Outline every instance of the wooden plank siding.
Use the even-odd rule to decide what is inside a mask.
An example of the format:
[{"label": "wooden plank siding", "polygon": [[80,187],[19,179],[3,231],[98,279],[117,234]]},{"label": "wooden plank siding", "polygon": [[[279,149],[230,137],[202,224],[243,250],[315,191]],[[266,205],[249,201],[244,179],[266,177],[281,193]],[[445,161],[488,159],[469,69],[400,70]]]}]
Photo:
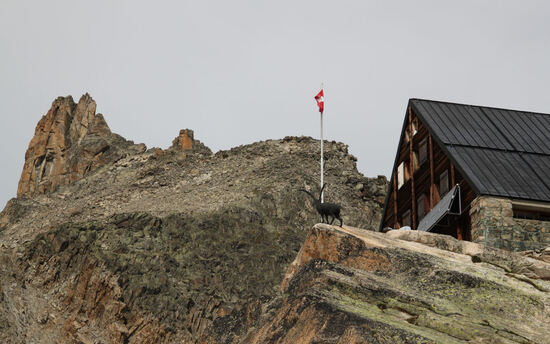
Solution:
[{"label": "wooden plank siding", "polygon": [[[414,141],[411,137],[409,140],[409,175],[411,187],[411,198],[410,196],[411,202],[411,225],[413,229],[416,229],[416,213],[415,190],[415,181],[414,176],[416,169],[414,158],[414,152],[413,143]],[[413,124],[412,119],[413,119],[411,106],[408,110],[409,132],[412,137],[413,129]]]},{"label": "wooden plank siding", "polygon": [[[452,182],[460,184],[461,191],[463,215],[455,220],[451,226],[443,228],[439,232],[464,239],[469,239],[469,220],[468,211],[470,203],[475,199],[476,194],[466,181],[454,167],[449,159],[437,143],[431,136],[426,127],[422,124],[413,111],[409,110],[407,114],[407,120],[404,128],[410,132],[413,120],[418,122],[417,132],[408,142],[406,139],[407,135],[403,135],[403,140],[399,143],[397,160],[394,167],[391,193],[389,193],[383,220],[382,227],[401,228],[403,216],[406,211],[411,210],[411,228],[416,229],[420,221],[417,215],[417,200],[422,194],[425,198],[425,213],[429,212],[440,200],[439,189],[440,176],[446,170],[448,174],[449,190],[454,186]],[[413,152],[418,152],[420,143],[425,139],[427,143],[427,159],[415,169]],[[397,168],[403,162],[409,167],[410,175],[402,186],[398,189]]]}]

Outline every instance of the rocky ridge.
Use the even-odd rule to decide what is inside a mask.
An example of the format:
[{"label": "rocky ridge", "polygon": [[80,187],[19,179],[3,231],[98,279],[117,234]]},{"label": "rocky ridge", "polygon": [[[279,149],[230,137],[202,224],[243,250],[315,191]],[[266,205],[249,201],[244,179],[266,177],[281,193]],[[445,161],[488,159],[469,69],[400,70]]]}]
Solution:
[{"label": "rocky ridge", "polygon": [[[195,138],[192,130],[182,130],[169,149],[151,148],[134,144],[110,132],[102,116],[95,114],[95,102],[87,94],[75,105],[70,98],[59,98],[39,124],[26,156],[26,161],[20,184],[22,192],[8,203],[0,215],[0,341],[4,343],[36,342],[131,343],[183,342],[188,343],[237,343],[258,320],[264,306],[276,296],[286,269],[299,250],[310,224],[319,220],[307,197],[297,189],[317,190],[319,141],[305,137],[290,137],[241,146],[214,154]],[[343,143],[325,142],[327,200],[342,203],[344,223],[374,229],[378,224],[387,184],[386,177],[366,178],[357,172],[354,158]]]}]

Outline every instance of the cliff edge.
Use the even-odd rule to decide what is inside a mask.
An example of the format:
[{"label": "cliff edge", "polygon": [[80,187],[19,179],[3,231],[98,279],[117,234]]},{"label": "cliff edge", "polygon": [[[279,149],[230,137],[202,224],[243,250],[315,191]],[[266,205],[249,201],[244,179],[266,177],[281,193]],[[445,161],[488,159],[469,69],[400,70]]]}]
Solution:
[{"label": "cliff edge", "polygon": [[475,343],[549,343],[550,323],[550,266],[547,262],[469,242],[460,241],[448,236],[416,231],[394,231],[384,234],[351,227],[340,228],[318,223],[309,233],[297,257],[288,269],[282,284],[283,296],[273,301],[263,314],[260,326],[249,333],[242,343]]}]

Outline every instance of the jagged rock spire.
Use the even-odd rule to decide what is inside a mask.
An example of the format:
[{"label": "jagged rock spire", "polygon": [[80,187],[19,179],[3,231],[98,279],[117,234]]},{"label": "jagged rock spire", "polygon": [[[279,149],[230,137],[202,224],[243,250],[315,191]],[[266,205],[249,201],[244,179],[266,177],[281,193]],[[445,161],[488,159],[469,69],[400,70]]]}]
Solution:
[{"label": "jagged rock spire", "polygon": [[88,93],[80,98],[78,103],[74,102],[71,96],[56,98],[46,115],[41,118],[36,127],[34,136],[31,140],[25,155],[25,162],[18,186],[18,196],[49,192],[54,190],[60,185],[68,184],[82,178],[86,174],[122,156],[129,147],[133,146],[133,142],[125,140],[121,137],[112,133],[102,115],[96,113],[96,103]]}]

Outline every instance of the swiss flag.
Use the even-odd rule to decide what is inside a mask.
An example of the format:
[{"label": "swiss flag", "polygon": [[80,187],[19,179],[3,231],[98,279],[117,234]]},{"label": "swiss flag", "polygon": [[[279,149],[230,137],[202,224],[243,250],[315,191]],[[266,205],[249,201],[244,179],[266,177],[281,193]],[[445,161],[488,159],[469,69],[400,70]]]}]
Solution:
[{"label": "swiss flag", "polygon": [[315,97],[316,102],[317,100],[317,104],[319,108],[319,112],[323,113],[324,109],[324,93],[322,88],[321,90]]}]

